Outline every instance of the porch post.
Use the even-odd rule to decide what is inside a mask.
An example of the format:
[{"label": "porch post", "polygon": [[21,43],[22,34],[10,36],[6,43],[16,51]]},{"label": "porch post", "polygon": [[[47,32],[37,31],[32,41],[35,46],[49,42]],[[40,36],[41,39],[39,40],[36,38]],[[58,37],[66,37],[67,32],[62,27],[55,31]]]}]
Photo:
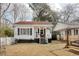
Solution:
[{"label": "porch post", "polygon": [[39,38],[39,43],[41,43],[41,38]]},{"label": "porch post", "polygon": [[45,38],[45,42],[47,45],[48,41],[48,38]]},{"label": "porch post", "polygon": [[49,35],[47,30],[46,28],[45,38],[45,42],[47,45],[48,41],[48,35]]}]

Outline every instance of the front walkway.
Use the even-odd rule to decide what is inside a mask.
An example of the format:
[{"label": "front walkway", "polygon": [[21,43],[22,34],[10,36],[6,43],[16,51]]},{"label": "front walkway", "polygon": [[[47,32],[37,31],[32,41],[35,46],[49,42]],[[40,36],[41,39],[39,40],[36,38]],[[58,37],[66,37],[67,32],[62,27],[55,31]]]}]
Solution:
[{"label": "front walkway", "polygon": [[[30,43],[20,43],[12,45],[6,47],[6,55],[8,55],[12,56],[10,55],[15,56],[72,56],[79,55],[72,52],[68,50],[71,48],[67,49],[64,49],[65,43],[63,43],[59,41],[52,41],[52,43],[46,44]],[[74,48],[73,46],[72,48]]]}]

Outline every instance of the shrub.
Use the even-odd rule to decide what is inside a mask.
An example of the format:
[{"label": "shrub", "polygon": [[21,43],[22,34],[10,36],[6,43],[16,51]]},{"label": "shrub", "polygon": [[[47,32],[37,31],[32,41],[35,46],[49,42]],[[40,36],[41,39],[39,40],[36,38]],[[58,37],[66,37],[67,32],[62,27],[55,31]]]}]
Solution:
[{"label": "shrub", "polygon": [[10,37],[14,36],[14,34],[13,30],[7,27],[3,28],[0,28],[0,36],[2,37],[6,37],[4,36]]}]

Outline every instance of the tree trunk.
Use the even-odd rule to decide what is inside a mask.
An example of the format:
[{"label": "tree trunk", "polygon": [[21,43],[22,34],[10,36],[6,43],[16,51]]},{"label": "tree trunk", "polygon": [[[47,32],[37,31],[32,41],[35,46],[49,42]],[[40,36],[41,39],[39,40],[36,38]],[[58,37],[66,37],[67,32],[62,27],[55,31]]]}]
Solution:
[{"label": "tree trunk", "polygon": [[67,28],[67,35],[66,44],[65,48],[69,48],[70,44],[69,37],[69,30]]},{"label": "tree trunk", "polygon": [[1,27],[1,2],[0,4],[0,29]]},{"label": "tree trunk", "polygon": [[[1,2],[0,4],[0,30],[1,28]],[[0,55],[1,53],[1,35],[0,37]],[[1,33],[0,32],[0,34],[1,34]]]}]

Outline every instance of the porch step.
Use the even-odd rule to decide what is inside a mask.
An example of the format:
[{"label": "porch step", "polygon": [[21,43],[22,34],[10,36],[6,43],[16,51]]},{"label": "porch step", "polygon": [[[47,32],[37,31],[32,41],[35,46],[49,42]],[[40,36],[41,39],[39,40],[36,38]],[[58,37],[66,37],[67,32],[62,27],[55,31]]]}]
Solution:
[{"label": "porch step", "polygon": [[47,44],[48,43],[48,39],[42,38],[40,40],[39,38],[39,43],[43,44]]}]

